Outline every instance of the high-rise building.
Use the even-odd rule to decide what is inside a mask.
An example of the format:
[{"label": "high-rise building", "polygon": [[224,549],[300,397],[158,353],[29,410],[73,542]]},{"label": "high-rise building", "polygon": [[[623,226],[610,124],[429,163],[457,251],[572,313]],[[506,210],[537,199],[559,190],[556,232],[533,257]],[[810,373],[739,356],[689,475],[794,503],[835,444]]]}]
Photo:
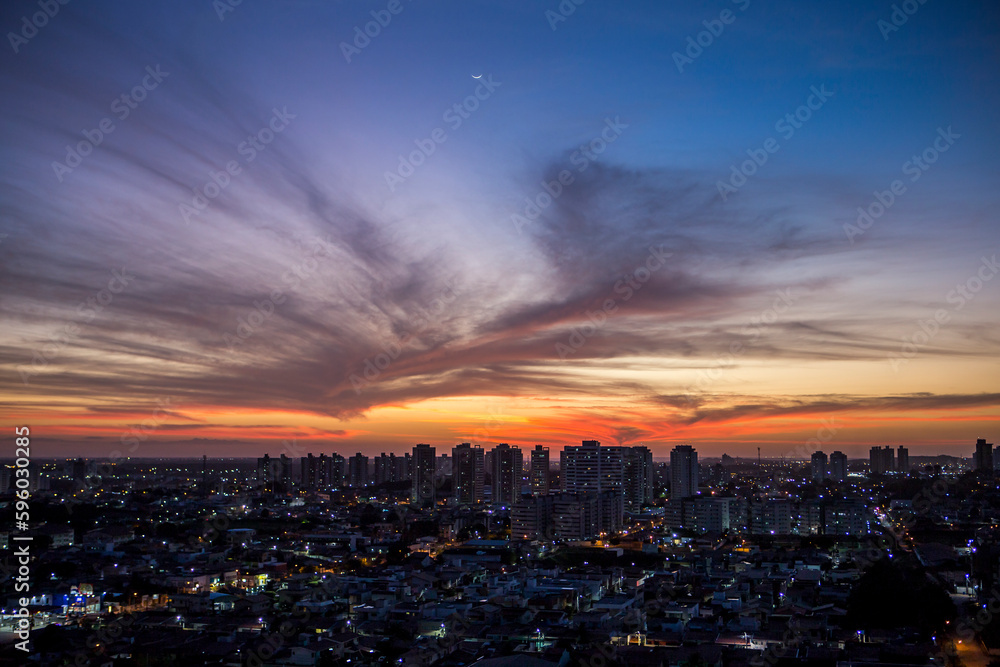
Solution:
[{"label": "high-rise building", "polygon": [[328,488],[330,483],[329,472],[330,474],[329,457],[325,454],[321,453],[317,458],[315,483],[318,488]]},{"label": "high-rise building", "polygon": [[869,523],[867,519],[869,513],[863,501],[859,498],[839,498],[828,501],[823,508],[823,533],[827,535],[844,535],[857,536],[870,534]]},{"label": "high-rise building", "polygon": [[308,456],[300,457],[300,484],[302,488],[309,489],[317,489],[321,484],[322,474],[320,464],[320,459],[309,452]]},{"label": "high-rise building", "polygon": [[340,454],[335,453],[330,455],[329,463],[328,484],[334,489],[341,489],[345,487],[345,481],[347,478],[347,460]]},{"label": "high-rise building", "polygon": [[671,452],[670,458],[671,480],[670,495],[671,499],[680,499],[696,495],[698,488],[699,478],[697,452],[691,445],[678,445]]},{"label": "high-rise building", "polygon": [[85,459],[82,458],[78,458],[74,460],[72,467],[72,477],[75,482],[85,482],[87,475],[87,463]]},{"label": "high-rise building", "polygon": [[794,524],[792,528],[793,534],[804,535],[815,535],[823,532],[823,500],[817,499],[811,499],[809,500],[804,500],[798,503],[798,514],[792,517]]},{"label": "high-rise building", "polygon": [[269,454],[266,454],[262,457],[257,457],[256,476],[256,482],[259,487],[266,487],[270,484],[271,478],[271,473],[270,458]]},{"label": "high-rise building", "polygon": [[413,503],[422,506],[433,505],[436,501],[435,485],[434,481],[436,466],[436,449],[428,444],[418,444],[413,449],[412,457],[413,463],[413,483],[411,497]]},{"label": "high-rise building", "polygon": [[829,458],[829,462],[830,478],[837,482],[842,482],[846,481],[847,475],[847,456],[843,453],[839,451],[834,451]]},{"label": "high-rise building", "polygon": [[993,444],[987,443],[985,439],[977,439],[974,457],[974,468],[978,471],[992,473],[994,469],[994,461]]},{"label": "high-rise building", "polygon": [[292,460],[282,452],[280,459],[279,476],[277,481],[278,485],[277,491],[284,493],[290,492],[292,488]]},{"label": "high-rise building", "polygon": [[394,467],[394,481],[404,481],[412,479],[413,474],[412,471],[412,458],[409,453],[405,453],[403,456],[395,457],[393,465]]},{"label": "high-rise building", "polygon": [[484,465],[486,473],[488,485],[492,493],[493,477],[495,466],[495,460],[494,449],[492,449],[485,451],[484,458]]},{"label": "high-rise building", "polygon": [[532,495],[545,495],[549,493],[550,468],[549,457],[549,449],[541,445],[537,445],[531,452],[530,463],[530,484]]},{"label": "high-rise building", "polygon": [[821,451],[815,451],[811,457],[811,477],[814,482],[821,483],[826,479],[827,473],[827,467],[828,459],[826,454]]},{"label": "high-rise building", "polygon": [[515,539],[538,540],[552,540],[553,528],[553,500],[556,495],[541,494],[523,497],[513,507],[511,511],[511,536]]},{"label": "high-rise building", "polygon": [[492,503],[508,505],[514,504],[520,497],[523,474],[523,456],[521,450],[506,443],[502,443],[493,448],[493,468],[491,472],[492,484]]},{"label": "high-rise building", "polygon": [[646,446],[623,447],[623,478],[625,506],[631,511],[638,511],[641,507],[653,503],[654,487],[654,470],[652,453]]},{"label": "high-rise building", "polygon": [[379,485],[391,481],[393,468],[391,459],[386,453],[382,452],[378,457],[374,457],[373,462],[373,478],[374,484]]},{"label": "high-rise building", "polygon": [[623,513],[625,488],[624,477],[624,454],[622,446],[602,446],[597,440],[582,441],[581,446],[568,446],[563,449],[560,460],[561,485],[564,491],[569,494],[581,494],[596,493],[602,497],[607,492],[618,498],[617,503],[606,500],[598,500],[601,516],[607,515],[606,525],[621,525],[624,515],[610,516],[619,510]]},{"label": "high-rise building", "polygon": [[436,476],[443,478],[451,477],[453,473],[453,463],[451,457],[446,453],[445,453],[437,457],[435,467]]},{"label": "high-rise building", "polygon": [[623,495],[615,489],[598,493],[593,492],[581,493],[556,493],[546,497],[533,497],[525,501],[534,501],[547,508],[551,501],[551,518],[548,523],[551,528],[552,539],[561,540],[583,540],[616,533],[622,529],[623,503]]},{"label": "high-rise building", "polygon": [[355,456],[350,457],[348,464],[349,485],[353,488],[363,488],[369,484],[369,458],[358,452]]},{"label": "high-rise building", "polygon": [[879,447],[875,446],[870,449],[870,469],[872,474],[884,474],[892,472],[895,470],[894,452],[891,446]]},{"label": "high-rise building", "polygon": [[908,450],[905,446],[900,445],[897,450],[897,463],[896,470],[899,472],[904,474],[909,473],[910,468]]},{"label": "high-rise building", "polygon": [[613,490],[623,493],[624,489],[622,448],[601,446],[599,441],[582,441],[582,446],[566,446],[561,453],[560,465],[563,491],[570,493],[598,492]]},{"label": "high-rise building", "polygon": [[462,443],[453,448],[452,459],[454,497],[458,504],[468,505],[481,503],[484,498],[484,451],[478,444],[474,446],[470,443]]},{"label": "high-rise building", "polygon": [[696,530],[703,532],[711,532],[716,533],[728,530],[741,528],[739,521],[740,514],[738,509],[743,500],[738,498],[730,497],[698,497],[693,500],[691,521],[687,522]]},{"label": "high-rise building", "polygon": [[256,476],[256,484],[262,491],[273,491],[274,480],[277,470],[277,461],[272,462],[268,453],[257,459]]},{"label": "high-rise building", "polygon": [[560,540],[579,540],[588,539],[598,536],[600,532],[599,507],[596,493],[558,493],[552,495],[552,513],[551,526],[553,539]]},{"label": "high-rise building", "polygon": [[372,478],[376,484],[384,484],[388,482],[401,482],[410,478],[408,469],[410,455],[398,456],[383,452],[374,458],[374,477]]},{"label": "high-rise building", "polygon": [[770,498],[765,500],[751,502],[750,510],[750,533],[761,535],[786,535],[792,533],[793,515],[798,515],[792,500],[785,498]]},{"label": "high-rise building", "polygon": [[397,456],[393,453],[387,454],[381,453],[379,457],[375,457],[373,461],[374,465],[374,475],[373,479],[375,484],[380,484],[404,481],[410,478],[409,469],[409,454],[402,456]]}]

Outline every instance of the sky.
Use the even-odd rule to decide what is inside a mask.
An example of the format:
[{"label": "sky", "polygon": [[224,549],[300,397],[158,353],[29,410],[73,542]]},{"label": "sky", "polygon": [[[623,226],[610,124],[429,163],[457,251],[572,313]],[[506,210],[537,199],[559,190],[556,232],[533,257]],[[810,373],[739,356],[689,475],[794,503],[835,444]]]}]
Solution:
[{"label": "sky", "polygon": [[0,372],[0,421],[13,442],[14,427],[30,426],[36,456],[118,457],[403,452],[424,441],[443,451],[462,441],[560,447],[585,439],[650,447],[659,458],[677,444],[693,444],[702,455],[807,457],[816,448],[864,457],[871,445],[907,445],[912,454],[971,455],[976,438],[1000,439],[1000,229],[997,155],[1000,151],[1000,9],[994,2],[692,2],[312,1],[11,2],[0,9]]}]

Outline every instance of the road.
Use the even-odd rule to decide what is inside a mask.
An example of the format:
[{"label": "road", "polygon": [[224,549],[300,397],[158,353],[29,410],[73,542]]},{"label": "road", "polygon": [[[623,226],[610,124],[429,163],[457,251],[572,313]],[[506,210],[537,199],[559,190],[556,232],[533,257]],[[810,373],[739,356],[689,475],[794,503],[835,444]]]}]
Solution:
[{"label": "road", "polygon": [[973,640],[964,641],[953,638],[957,652],[957,656],[966,667],[987,667],[991,659],[987,652],[979,641]]}]

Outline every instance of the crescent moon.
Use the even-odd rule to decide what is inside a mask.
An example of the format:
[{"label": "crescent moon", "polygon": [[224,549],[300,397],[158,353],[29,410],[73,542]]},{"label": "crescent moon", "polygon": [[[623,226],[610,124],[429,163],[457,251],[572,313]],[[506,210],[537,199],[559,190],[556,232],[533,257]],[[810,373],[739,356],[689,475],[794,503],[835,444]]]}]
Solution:
[{"label": "crescent moon", "polygon": [[477,76],[476,75],[472,75],[472,78],[476,79],[480,79],[482,76],[482,74]]}]

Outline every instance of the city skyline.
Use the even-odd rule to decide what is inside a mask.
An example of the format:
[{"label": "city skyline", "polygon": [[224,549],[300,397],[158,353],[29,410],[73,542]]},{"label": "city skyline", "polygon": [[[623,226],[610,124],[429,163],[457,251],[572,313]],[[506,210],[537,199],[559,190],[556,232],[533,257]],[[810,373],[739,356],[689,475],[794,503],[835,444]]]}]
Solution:
[{"label": "city skyline", "polygon": [[[418,446],[430,447],[436,451],[438,446],[424,443],[402,450],[387,450],[355,451],[348,447],[339,450],[305,449],[296,442],[279,450],[264,450],[258,455],[251,453],[239,456],[209,456],[205,454],[194,456],[156,456],[144,457],[122,456],[118,451],[107,457],[38,457],[40,461],[54,462],[78,459],[117,462],[159,460],[167,461],[236,460],[259,460],[266,455],[277,461],[284,454],[289,461],[301,461],[331,457],[346,466],[351,457],[362,456],[368,460],[368,471],[378,476],[379,464],[395,461],[410,464]],[[692,447],[695,458],[702,460],[697,465],[712,463],[752,464],[758,461],[765,463],[815,464],[817,455],[827,455],[824,478],[842,481],[842,477],[830,472],[849,462],[866,461],[879,467],[878,472],[904,472],[910,470],[909,449],[901,444],[897,449],[905,456],[897,464],[896,451],[888,465],[880,454],[885,454],[889,446],[873,446],[863,455],[852,456],[831,447],[822,448],[808,452],[802,447],[781,456],[732,456],[724,452],[720,455],[706,455]],[[533,463],[537,454],[539,463],[544,461],[549,468],[561,468],[566,452],[563,448],[554,450],[555,457],[550,457],[550,448],[541,445],[501,443],[463,442],[442,448],[441,454],[435,453],[435,461],[445,460],[458,461],[460,452],[478,451],[484,460],[480,471],[484,473],[491,471],[489,458],[498,447],[507,447],[519,451],[528,486],[532,486]],[[973,469],[993,469],[993,443],[979,437],[968,454],[938,452],[915,455],[917,459],[933,459],[943,457],[968,462]],[[600,448],[632,449],[649,450],[643,443],[620,445],[585,439],[582,444],[595,443]],[[683,449],[691,445],[675,445],[671,450],[660,456],[650,456],[650,460],[662,464],[669,463],[678,449]],[[545,478],[536,481],[541,487],[545,487],[549,481]],[[580,444],[566,445],[571,450],[579,449]],[[11,459],[0,457],[0,461]],[[843,464],[836,463],[842,458]]]},{"label": "city skyline", "polygon": [[1000,224],[1000,4],[995,0],[700,1],[610,0],[195,0],[5,0],[0,3],[0,427],[0,664],[125,667],[550,667],[834,665],[995,666],[1000,664]]},{"label": "city skyline", "polygon": [[0,76],[5,94],[0,226],[0,425],[32,427],[35,456],[255,456],[293,441],[316,452],[402,452],[423,441],[446,451],[462,441],[558,448],[586,440],[646,446],[660,459],[678,444],[691,444],[706,456],[779,457],[824,446],[860,459],[873,446],[906,446],[912,455],[968,455],[976,438],[998,441],[1000,347],[996,167],[1000,12],[988,3],[926,3],[896,26],[891,6],[844,0],[813,7],[740,1],[685,6],[581,4],[566,16],[543,1],[510,6],[486,2],[398,4],[397,11],[359,4],[70,3],[36,27],[37,3],[7,2],[0,14],[7,38]]}]

